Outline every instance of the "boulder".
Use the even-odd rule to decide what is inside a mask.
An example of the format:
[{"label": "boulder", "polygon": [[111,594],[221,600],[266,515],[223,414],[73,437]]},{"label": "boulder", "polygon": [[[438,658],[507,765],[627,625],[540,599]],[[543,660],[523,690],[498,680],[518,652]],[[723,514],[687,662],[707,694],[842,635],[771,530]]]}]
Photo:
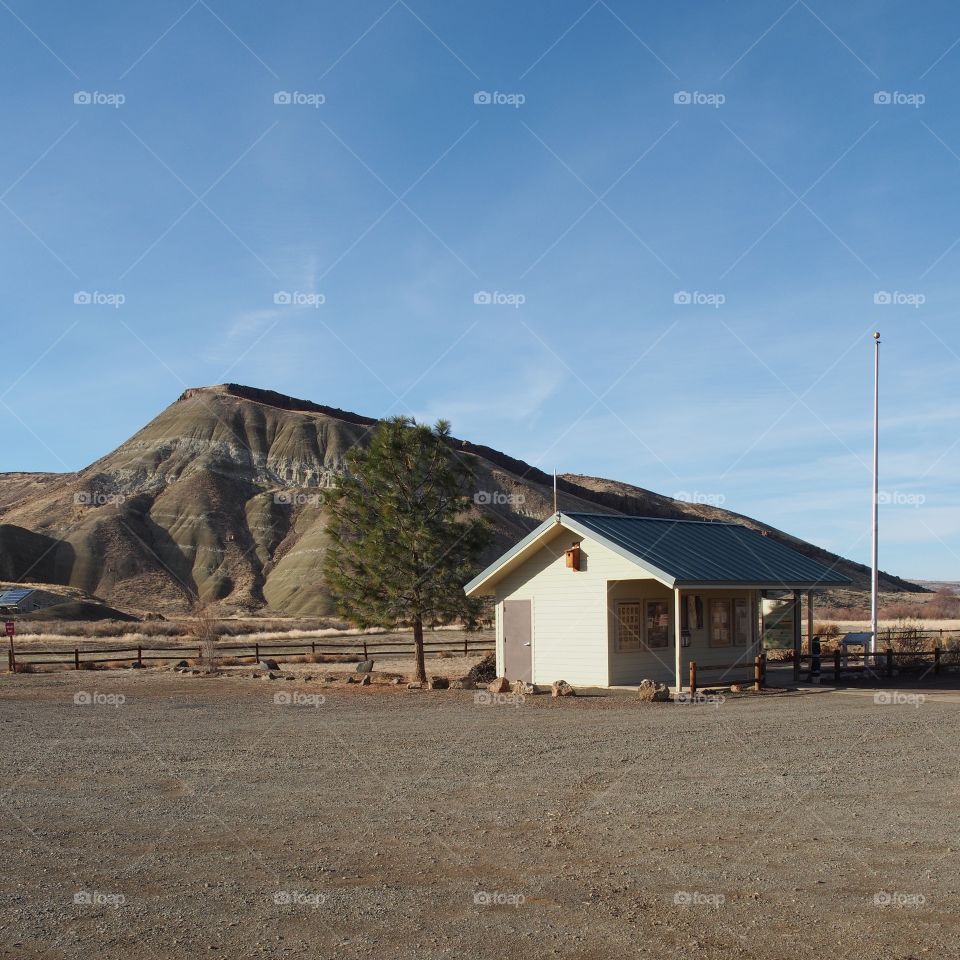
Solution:
[{"label": "boulder", "polygon": [[450,689],[467,690],[477,689],[475,683],[468,677],[454,680],[450,683]]},{"label": "boulder", "polygon": [[404,681],[402,677],[393,677],[390,682],[393,685],[401,685]]},{"label": "boulder", "polygon": [[268,671],[275,671],[279,670],[278,664],[275,660],[269,659],[261,660],[255,665],[257,669]]},{"label": "boulder", "polygon": [[448,678],[440,676],[434,676],[430,678],[429,684],[429,688],[434,690],[447,689],[451,686]]},{"label": "boulder", "polygon": [[421,690],[423,687],[422,683],[418,682],[419,681],[415,681],[407,684],[407,690]]},{"label": "boulder", "polygon": [[358,681],[359,685],[365,685],[363,686],[371,685],[371,677],[369,673],[365,673]]},{"label": "boulder", "polygon": [[735,694],[742,693],[743,689],[741,684],[735,683],[729,687],[730,693]]},{"label": "boulder", "polygon": [[517,680],[513,683],[512,691],[515,695],[524,696],[534,695],[536,693],[536,689],[532,683]]},{"label": "boulder", "polygon": [[649,679],[645,679],[640,682],[638,692],[641,700],[647,702],[667,702],[671,699],[669,687],[665,684],[656,682]]},{"label": "boulder", "polygon": [[185,660],[181,660],[175,664],[174,668],[175,670],[188,669],[190,664]]},{"label": "boulder", "polygon": [[551,696],[554,697],[576,696],[576,692],[570,684],[563,680],[559,680],[552,683],[551,688]]},{"label": "boulder", "polygon": [[496,694],[504,694],[510,692],[510,681],[504,677],[497,677],[488,687],[489,692]]},{"label": "boulder", "polygon": [[374,669],[374,660],[365,660],[358,663],[356,667],[356,672],[361,673],[371,673]]}]

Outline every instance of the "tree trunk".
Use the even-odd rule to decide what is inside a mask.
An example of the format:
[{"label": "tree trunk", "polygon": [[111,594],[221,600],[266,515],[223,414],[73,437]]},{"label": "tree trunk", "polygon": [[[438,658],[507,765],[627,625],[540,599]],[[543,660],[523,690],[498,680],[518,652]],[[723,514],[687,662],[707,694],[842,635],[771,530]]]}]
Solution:
[{"label": "tree trunk", "polygon": [[414,620],[413,627],[415,651],[415,681],[422,683],[426,683],[427,679],[426,675],[424,653],[423,630],[422,620],[418,615]]}]

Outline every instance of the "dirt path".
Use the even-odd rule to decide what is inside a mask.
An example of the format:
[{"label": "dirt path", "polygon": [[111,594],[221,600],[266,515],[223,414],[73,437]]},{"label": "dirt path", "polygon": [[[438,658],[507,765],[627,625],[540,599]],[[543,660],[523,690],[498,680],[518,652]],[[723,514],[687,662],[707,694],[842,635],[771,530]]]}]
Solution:
[{"label": "dirt path", "polygon": [[429,692],[179,676],[146,671],[0,677],[2,789],[0,793],[0,956],[15,958],[345,957],[458,958],[677,956],[777,958],[953,956],[960,929],[955,801],[960,785],[953,698],[877,706],[870,697],[828,693],[732,699],[718,706],[642,705],[632,695],[492,703],[465,690]]}]

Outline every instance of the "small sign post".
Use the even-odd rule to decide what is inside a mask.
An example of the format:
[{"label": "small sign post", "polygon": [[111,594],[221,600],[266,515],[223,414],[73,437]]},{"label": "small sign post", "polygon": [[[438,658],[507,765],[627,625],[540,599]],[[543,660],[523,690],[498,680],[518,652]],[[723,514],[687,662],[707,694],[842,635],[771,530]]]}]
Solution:
[{"label": "small sign post", "polygon": [[14,621],[5,621],[5,632],[9,640],[9,653],[8,655],[10,672],[15,673],[16,671],[15,650],[14,645],[15,625]]}]

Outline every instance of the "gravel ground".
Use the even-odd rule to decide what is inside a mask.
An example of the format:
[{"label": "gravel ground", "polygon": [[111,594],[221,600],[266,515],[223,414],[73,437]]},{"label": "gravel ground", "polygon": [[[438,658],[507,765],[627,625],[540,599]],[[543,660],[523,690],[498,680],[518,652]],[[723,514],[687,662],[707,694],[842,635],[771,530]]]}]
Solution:
[{"label": "gravel ground", "polygon": [[0,676],[2,786],[0,790],[0,956],[13,958],[358,957],[472,958],[649,956],[898,958],[957,955],[960,907],[955,799],[960,787],[954,731],[960,694],[949,692],[880,705],[866,690],[733,697],[718,705],[642,704],[631,694],[478,704],[473,693],[177,675],[152,671]]}]

